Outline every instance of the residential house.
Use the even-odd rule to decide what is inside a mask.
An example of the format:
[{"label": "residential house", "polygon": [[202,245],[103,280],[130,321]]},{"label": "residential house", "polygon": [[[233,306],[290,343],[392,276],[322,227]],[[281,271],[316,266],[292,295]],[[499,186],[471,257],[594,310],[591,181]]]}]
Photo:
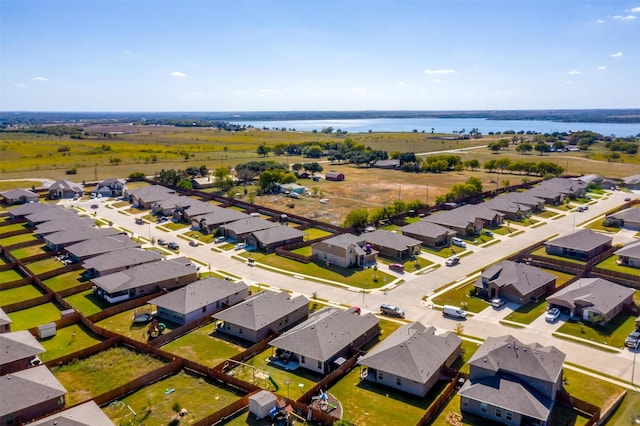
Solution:
[{"label": "residential house", "polygon": [[220,206],[211,205],[212,209],[210,213],[208,213],[194,217],[191,220],[192,228],[200,231],[206,234],[215,233],[219,226],[229,223],[249,218],[250,215],[233,209],[220,207]]},{"label": "residential house", "polygon": [[575,199],[584,196],[588,188],[588,184],[578,179],[564,178],[557,177],[541,182],[538,187],[558,192],[571,199]]},{"label": "residential house", "polygon": [[191,180],[192,186],[194,189],[205,189],[212,188],[214,185],[214,180],[209,174],[208,176],[196,178],[192,178]]},{"label": "residential house", "polygon": [[151,209],[154,203],[157,203],[174,195],[175,191],[160,185],[151,185],[149,186],[141,187],[134,190],[126,190],[126,197],[131,201],[133,206],[144,209]]},{"label": "residential house", "polygon": [[365,380],[383,385],[418,396],[424,397],[443,376],[443,367],[450,367],[460,355],[462,341],[455,333],[447,332],[437,335],[435,326],[427,327],[418,321],[411,324],[404,324],[374,347],[371,351],[359,359],[358,364],[367,367]]},{"label": "residential house", "polygon": [[631,190],[640,190],[640,174],[636,174],[638,175],[634,175],[626,177],[622,179],[623,186]]},{"label": "residential house", "polygon": [[278,192],[287,194],[292,192],[297,194],[302,195],[306,192],[306,187],[292,183],[288,183],[286,184],[282,184],[278,185]]},{"label": "residential house", "polygon": [[457,232],[446,227],[433,223],[422,220],[404,226],[398,229],[404,235],[421,241],[423,245],[437,248],[449,246],[451,243],[451,238],[456,236]]},{"label": "residential house", "polygon": [[346,311],[331,307],[325,307],[310,315],[308,319],[269,342],[271,346],[276,348],[276,359],[286,359],[288,363],[297,362],[299,366],[316,373],[326,374],[332,371],[351,355],[351,351],[360,348],[375,338],[379,335],[379,319],[372,313],[359,315],[352,310]]},{"label": "residential house", "polygon": [[332,181],[344,181],[345,177],[344,173],[339,172],[335,171],[330,171],[325,173],[325,180]]},{"label": "residential house", "polygon": [[193,198],[184,196],[176,195],[172,195],[164,199],[152,203],[151,209],[153,214],[163,216],[173,216],[175,210],[183,210],[200,201],[198,201]]},{"label": "residential house", "polygon": [[309,315],[309,300],[301,295],[293,297],[286,292],[274,293],[267,291],[262,291],[231,307],[213,315],[213,317],[221,322],[217,324],[217,330],[224,333],[256,343],[266,338],[272,334],[280,332],[306,319]]},{"label": "residential house", "polygon": [[503,222],[504,214],[494,209],[488,207],[485,203],[473,205],[468,204],[458,207],[451,211],[450,212],[471,218],[473,218],[482,220],[483,227],[488,228],[498,228]]},{"label": "residential house", "polygon": [[60,180],[55,182],[50,186],[48,191],[50,199],[55,199],[72,198],[82,196],[84,193],[84,186],[80,184],[67,180]]},{"label": "residential house", "polygon": [[532,215],[532,210],[529,206],[512,201],[503,197],[495,197],[485,202],[480,205],[494,211],[501,213],[505,219],[516,221],[519,221]]},{"label": "residential house", "polygon": [[376,168],[389,169],[399,169],[400,167],[400,160],[398,159],[389,159],[385,160],[378,160],[371,164],[370,167]]},{"label": "residential house", "polygon": [[40,212],[45,211],[56,210],[61,209],[61,206],[49,204],[39,203],[26,203],[28,204],[21,205],[10,210],[9,211],[9,215],[10,219],[14,220],[21,219],[29,215]]},{"label": "residential house", "polygon": [[546,253],[586,261],[601,253],[606,251],[612,247],[612,237],[601,234],[588,229],[582,229],[566,235],[558,237],[545,243],[545,247]]},{"label": "residential house", "polygon": [[11,331],[11,325],[12,321],[8,315],[6,314],[2,308],[0,308],[0,334],[3,333],[7,333]]},{"label": "residential house", "polygon": [[4,375],[28,368],[36,363],[31,364],[37,356],[46,351],[42,346],[30,332],[26,330],[11,332],[0,334],[0,375]]},{"label": "residential house", "polygon": [[488,337],[469,360],[470,370],[469,380],[460,388],[460,410],[499,423],[510,425],[534,425],[547,426],[555,403],[556,396],[562,385],[563,364],[566,355],[553,346],[543,346],[537,343],[524,344],[512,336]]},{"label": "residential house", "polygon": [[71,255],[71,259],[77,262],[79,262],[98,255],[128,248],[140,248],[142,244],[132,240],[127,234],[116,234],[118,235],[96,237],[73,244],[66,247],[66,251]]},{"label": "residential house", "polygon": [[94,292],[110,303],[117,303],[126,300],[154,293],[161,290],[167,290],[178,288],[197,280],[197,268],[186,256],[153,262],[148,262],[125,270],[90,279],[95,286]]},{"label": "residential house", "polygon": [[632,243],[626,245],[614,253],[617,257],[616,262],[620,265],[632,267],[636,268],[640,268],[640,241]]},{"label": "residential house", "polygon": [[105,236],[113,236],[118,234],[121,232],[111,227],[107,228],[82,228],[55,232],[44,236],[45,243],[49,249],[56,251],[76,243],[98,237]]},{"label": "residential house", "polygon": [[330,265],[335,265],[346,268],[351,267],[360,267],[376,263],[378,252],[366,243],[366,235],[357,236],[352,234],[341,234],[337,236],[312,244],[312,254],[313,258],[320,262]]},{"label": "residential house", "polygon": [[632,230],[640,231],[640,207],[632,207],[606,216],[604,222],[605,226],[615,226]]},{"label": "residential house", "polygon": [[485,269],[478,278],[474,284],[477,294],[488,299],[499,298],[503,298],[514,303],[523,304],[540,299],[551,292],[555,288],[556,276],[541,269],[524,263],[518,263],[508,260],[504,260]]},{"label": "residential house", "polygon": [[101,408],[92,400],[80,404],[33,422],[28,425],[33,426],[50,426],[54,425],[63,426],[113,426],[114,424]]},{"label": "residential house", "polygon": [[64,208],[60,206],[56,206],[56,207],[48,209],[44,209],[24,216],[26,220],[28,225],[32,227],[38,225],[42,223],[51,221],[56,220],[67,220],[71,221],[76,219],[79,217],[76,212]]},{"label": "residential house", "polygon": [[192,199],[192,201],[189,205],[183,206],[176,206],[172,214],[175,220],[182,222],[191,223],[194,218],[210,213],[214,212],[216,207],[220,208],[210,203]]},{"label": "residential house", "polygon": [[545,199],[536,197],[530,194],[528,190],[524,192],[510,192],[500,196],[499,198],[505,199],[512,202],[520,205],[525,206],[533,212],[542,212],[545,208]]},{"label": "residential house", "polygon": [[157,306],[156,318],[165,319],[183,325],[193,321],[213,314],[243,301],[248,295],[248,286],[243,282],[234,282],[211,277],[193,282],[183,287],[162,295],[149,301],[148,304]]},{"label": "residential house", "polygon": [[547,188],[543,187],[533,187],[523,193],[533,197],[539,198],[544,200],[545,204],[548,204],[556,206],[562,204],[566,198],[566,194],[561,193],[554,189]]},{"label": "residential house", "polygon": [[93,228],[95,225],[95,220],[87,217],[81,217],[76,215],[70,216],[63,218],[57,218],[57,219],[39,223],[33,231],[35,235],[41,238],[51,233],[70,230],[85,229]]},{"label": "residential house", "polygon": [[385,230],[377,230],[373,232],[364,234],[367,243],[380,254],[389,258],[401,260],[407,258],[412,258],[420,254],[422,243],[420,240],[401,234]]},{"label": "residential house", "polygon": [[257,217],[249,217],[247,218],[224,224],[219,227],[219,232],[228,239],[234,241],[242,241],[251,234],[257,231],[280,226],[279,224]]},{"label": "residential house", "polygon": [[0,426],[23,424],[47,415],[64,408],[67,391],[45,365],[35,367],[0,376]]},{"label": "residential house", "polygon": [[590,175],[585,175],[578,178],[577,179],[583,182],[588,186],[592,186],[601,189],[611,190],[617,186],[619,186],[619,182],[615,180],[601,177],[597,175],[593,174],[588,174]]},{"label": "residential house", "polygon": [[547,298],[548,307],[558,307],[573,317],[601,324],[605,324],[621,312],[627,306],[633,305],[634,289],[623,286],[601,278],[581,278],[555,293]]},{"label": "residential house", "polygon": [[126,179],[120,178],[110,178],[101,182],[96,186],[92,192],[103,197],[120,197],[125,193],[127,188],[127,184]]},{"label": "residential house", "polygon": [[467,210],[459,210],[459,208],[454,208],[456,209],[441,211],[426,217],[421,220],[431,223],[433,223],[452,230],[456,232],[456,235],[462,236],[477,235],[482,230],[484,223],[483,219],[479,218],[476,214]]},{"label": "residential house", "polygon": [[82,266],[87,272],[87,276],[92,277],[103,276],[125,270],[141,264],[162,260],[164,256],[157,252],[134,247],[125,248],[125,249],[107,252],[90,258],[83,261]]},{"label": "residential house", "polygon": [[0,192],[0,196],[2,197],[5,204],[11,205],[18,204],[33,203],[38,202],[39,198],[38,194],[28,190],[20,188]]},{"label": "residential house", "polygon": [[278,247],[290,244],[302,242],[306,234],[298,229],[291,227],[282,225],[280,226],[272,227],[254,232],[247,236],[246,239],[247,244],[270,253]]}]

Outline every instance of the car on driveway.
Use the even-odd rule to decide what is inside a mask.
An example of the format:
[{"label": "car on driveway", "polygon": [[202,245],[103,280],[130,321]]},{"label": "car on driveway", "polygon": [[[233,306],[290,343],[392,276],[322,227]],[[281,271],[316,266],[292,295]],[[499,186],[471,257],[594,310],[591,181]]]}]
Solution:
[{"label": "car on driveway", "polygon": [[468,247],[467,246],[465,241],[459,238],[455,237],[453,238],[452,239],[452,244],[459,247],[464,248]]},{"label": "car on driveway", "polygon": [[246,248],[246,243],[239,243],[235,245],[234,249],[237,250],[241,250]]},{"label": "car on driveway", "polygon": [[460,261],[460,258],[457,256],[452,256],[448,258],[447,258],[445,262],[446,266],[453,266],[457,265]]},{"label": "car on driveway", "polygon": [[227,239],[223,236],[220,236],[215,238],[214,243],[220,243],[225,241]]},{"label": "car on driveway", "polygon": [[393,270],[397,272],[403,273],[404,271],[404,265],[399,263],[394,263],[389,265],[389,269]]},{"label": "car on driveway", "polygon": [[640,331],[636,330],[628,335],[624,343],[625,347],[632,348],[638,348],[640,345]]},{"label": "car on driveway", "polygon": [[553,323],[554,322],[558,319],[560,315],[560,311],[559,308],[551,308],[546,312],[545,317],[545,321],[549,323]]},{"label": "car on driveway", "polygon": [[498,309],[499,308],[506,304],[506,300],[502,298],[495,298],[491,300],[491,306]]},{"label": "car on driveway", "polygon": [[199,246],[199,242],[195,241],[191,241],[190,240],[189,245],[193,247],[197,247]]}]

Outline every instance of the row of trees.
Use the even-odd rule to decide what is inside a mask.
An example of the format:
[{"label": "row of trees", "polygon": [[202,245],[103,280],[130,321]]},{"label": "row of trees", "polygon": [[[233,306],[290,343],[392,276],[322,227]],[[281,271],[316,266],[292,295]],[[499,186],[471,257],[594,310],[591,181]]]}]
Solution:
[{"label": "row of trees", "polygon": [[483,164],[483,168],[489,172],[498,171],[501,173],[508,172],[544,177],[549,175],[558,176],[562,175],[565,171],[565,169],[557,164],[552,162],[539,162],[517,161],[513,161],[508,158],[491,159]]},{"label": "row of trees", "polygon": [[417,200],[406,202],[399,200],[395,200],[391,205],[385,206],[370,210],[365,208],[355,209],[348,214],[343,224],[344,227],[349,228],[360,228],[365,226],[370,223],[374,223],[409,211],[428,207],[427,203]]}]

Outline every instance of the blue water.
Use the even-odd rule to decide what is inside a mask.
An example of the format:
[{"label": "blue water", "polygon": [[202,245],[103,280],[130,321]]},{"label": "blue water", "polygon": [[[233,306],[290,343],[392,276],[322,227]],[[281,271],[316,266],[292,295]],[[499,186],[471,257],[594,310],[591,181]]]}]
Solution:
[{"label": "blue water", "polygon": [[380,119],[346,119],[324,120],[295,120],[273,121],[249,121],[235,123],[250,125],[257,128],[283,128],[304,131],[321,130],[328,127],[333,127],[334,131],[340,129],[349,133],[378,132],[411,132],[415,129],[419,132],[431,133],[432,129],[436,133],[449,133],[458,132],[464,129],[467,134],[472,128],[477,128],[481,133],[486,135],[490,132],[520,131],[542,133],[565,132],[577,130],[589,130],[607,136],[617,136],[622,137],[640,135],[640,124],[594,123],[586,123],[574,122],[570,123],[535,120],[490,120],[478,118],[382,118]]}]

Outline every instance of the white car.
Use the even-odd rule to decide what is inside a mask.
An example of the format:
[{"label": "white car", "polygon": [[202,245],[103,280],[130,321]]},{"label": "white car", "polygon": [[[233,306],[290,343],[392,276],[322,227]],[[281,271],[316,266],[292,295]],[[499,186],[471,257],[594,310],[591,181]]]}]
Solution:
[{"label": "white car", "polygon": [[457,256],[452,256],[445,260],[446,267],[447,266],[452,266],[457,265],[460,261],[459,257]]},{"label": "white car", "polygon": [[234,249],[237,250],[241,250],[246,248],[246,243],[239,243],[235,245]]},{"label": "white car", "polygon": [[560,310],[557,308],[551,308],[546,312],[545,317],[546,322],[552,323],[556,321],[559,318],[560,314]]},{"label": "white car", "polygon": [[506,304],[506,300],[502,298],[495,298],[491,300],[491,306],[495,308],[499,308],[505,304]]}]

